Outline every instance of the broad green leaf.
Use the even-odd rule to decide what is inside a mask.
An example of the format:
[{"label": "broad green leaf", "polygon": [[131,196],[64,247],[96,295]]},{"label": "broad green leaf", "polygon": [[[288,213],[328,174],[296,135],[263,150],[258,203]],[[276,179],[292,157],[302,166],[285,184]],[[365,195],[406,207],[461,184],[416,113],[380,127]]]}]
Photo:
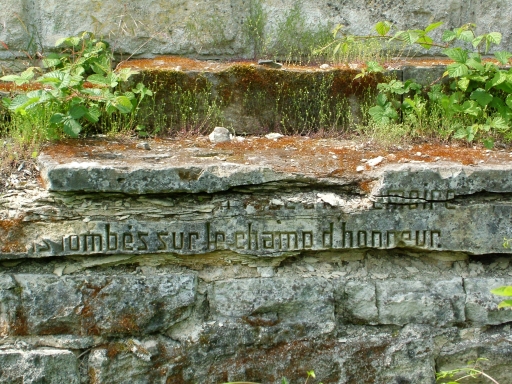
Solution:
[{"label": "broad green leaf", "polygon": [[482,110],[478,105],[476,102],[471,100],[472,101],[466,101],[462,106],[463,108],[463,112],[472,116],[478,117],[481,114]]},{"label": "broad green leaf", "polygon": [[381,21],[376,24],[375,27],[376,32],[381,36],[385,36],[390,30],[392,25],[390,22],[386,21]]},{"label": "broad green leaf", "polygon": [[491,122],[491,127],[500,131],[505,131],[509,129],[509,125],[508,125],[506,120],[502,117],[495,117]]},{"label": "broad green leaf", "polygon": [[377,104],[378,106],[385,107],[387,103],[387,96],[383,93],[379,93],[376,98]]},{"label": "broad green leaf", "polygon": [[483,140],[484,147],[487,149],[492,149],[494,146],[494,140],[492,138],[488,138]]},{"label": "broad green leaf", "polygon": [[102,86],[110,86],[110,80],[106,77],[102,75],[98,74],[94,74],[87,77],[87,81],[92,84]]},{"label": "broad green leaf", "polygon": [[507,308],[512,307],[512,300],[505,300],[501,302],[498,305],[498,309],[505,308]]},{"label": "broad green leaf", "polygon": [[44,57],[42,61],[45,68],[50,68],[58,66],[62,63],[60,54],[55,53],[50,53]]},{"label": "broad green leaf", "polygon": [[469,74],[469,69],[465,64],[457,63],[452,63],[454,64],[449,64],[447,67],[447,72],[450,77],[461,77]]},{"label": "broad green leaf", "polygon": [[439,27],[444,23],[441,21],[439,22],[432,23],[425,28],[425,32],[429,32]]},{"label": "broad green leaf", "polygon": [[338,43],[334,49],[332,54],[333,56],[336,55],[340,48],[342,43],[340,43],[342,42]]},{"label": "broad green leaf", "polygon": [[70,115],[73,119],[77,120],[83,117],[88,111],[88,110],[85,106],[81,105],[73,105],[69,110],[69,117]]},{"label": "broad green leaf", "polygon": [[419,38],[416,43],[420,45],[424,48],[428,50],[429,49],[432,47],[433,41],[429,36],[425,35]]},{"label": "broad green leaf", "polygon": [[512,94],[510,94],[506,97],[505,101],[508,107],[512,108]]},{"label": "broad green leaf", "polygon": [[63,121],[63,129],[64,133],[73,138],[77,138],[79,135],[82,129],[82,127],[79,122],[74,119],[70,118],[65,118]]},{"label": "broad green leaf", "polygon": [[406,30],[408,31],[404,31],[400,36],[400,39],[406,43],[407,44],[411,45],[417,42],[420,37],[420,35],[417,31],[411,30]]},{"label": "broad green leaf", "polygon": [[468,58],[467,51],[464,50],[458,47],[456,48],[449,48],[444,50],[443,53],[456,62],[459,63],[465,64]]},{"label": "broad green leaf", "polygon": [[507,75],[504,73],[500,71],[498,71],[492,79],[487,82],[485,87],[487,91],[488,90],[495,86],[500,84],[507,80]]},{"label": "broad green leaf", "polygon": [[512,296],[512,286],[502,286],[491,290],[491,293],[498,296]]},{"label": "broad green leaf", "polygon": [[498,32],[492,32],[486,35],[486,40],[491,43],[498,45],[501,43],[502,38],[502,34]]},{"label": "broad green leaf", "polygon": [[467,30],[462,32],[458,35],[458,38],[459,40],[471,43],[474,38],[474,35],[472,31]]},{"label": "broad green leaf", "polygon": [[65,114],[64,116],[62,113],[55,113],[50,119],[50,123],[53,124],[57,124],[57,125],[62,123],[64,119]]},{"label": "broad green leaf", "polygon": [[465,92],[467,89],[469,85],[470,81],[467,77],[462,77],[457,83],[458,87],[463,91]]},{"label": "broad green leaf", "polygon": [[470,68],[476,69],[478,71],[482,72],[485,70],[484,66],[479,59],[471,58],[467,60],[466,65]]},{"label": "broad green leaf", "polygon": [[83,117],[91,123],[95,123],[99,121],[99,117],[101,116],[101,112],[99,108],[95,106],[91,106],[88,111]]},{"label": "broad green leaf", "polygon": [[378,62],[374,61],[370,61],[366,63],[367,65],[367,71],[370,73],[379,73],[384,71],[384,69]]},{"label": "broad green leaf", "polygon": [[503,65],[507,65],[509,60],[512,56],[512,53],[505,51],[498,51],[500,52],[495,52],[494,55],[499,62]]},{"label": "broad green leaf", "polygon": [[117,96],[113,101],[112,103],[114,107],[118,109],[121,113],[128,113],[132,111],[133,107],[131,101],[125,96]]},{"label": "broad green leaf", "polygon": [[484,37],[484,35],[480,35],[480,36],[475,37],[471,42],[474,48],[476,49],[483,39]]},{"label": "broad green leaf", "polygon": [[492,95],[482,89],[478,89],[474,91],[470,94],[470,99],[475,100],[477,101],[480,106],[484,107],[486,106],[492,101],[493,97]]},{"label": "broad green leaf", "polygon": [[457,34],[453,31],[449,30],[445,30],[443,33],[442,37],[442,41],[445,42],[449,42],[454,40],[457,36]]}]

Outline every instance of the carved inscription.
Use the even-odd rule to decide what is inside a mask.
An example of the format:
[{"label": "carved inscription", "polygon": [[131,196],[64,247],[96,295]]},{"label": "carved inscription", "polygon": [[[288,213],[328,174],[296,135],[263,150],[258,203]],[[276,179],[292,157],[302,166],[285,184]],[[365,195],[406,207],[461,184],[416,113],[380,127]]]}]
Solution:
[{"label": "carved inscription", "polygon": [[419,209],[433,209],[440,206],[449,209],[455,209],[454,205],[449,202],[455,198],[455,192],[452,190],[443,191],[439,190],[412,190],[408,191],[400,189],[395,190],[388,190],[384,196],[380,196],[373,204],[373,209],[384,209],[390,207],[407,208],[412,210]]},{"label": "carved inscription", "polygon": [[38,255],[121,254],[163,253],[196,254],[228,249],[238,252],[253,254],[270,254],[282,252],[315,249],[377,248],[416,247],[436,249],[441,247],[441,231],[437,229],[414,228],[385,230],[379,229],[358,228],[355,224],[339,220],[320,222],[313,220],[302,220],[298,229],[295,220],[277,220],[269,222],[247,221],[235,226],[227,224],[224,220],[213,220],[205,223],[177,222],[166,224],[144,223],[136,222],[128,224],[96,222],[96,228],[82,233],[65,234],[58,239],[42,239],[33,243],[31,252]]}]

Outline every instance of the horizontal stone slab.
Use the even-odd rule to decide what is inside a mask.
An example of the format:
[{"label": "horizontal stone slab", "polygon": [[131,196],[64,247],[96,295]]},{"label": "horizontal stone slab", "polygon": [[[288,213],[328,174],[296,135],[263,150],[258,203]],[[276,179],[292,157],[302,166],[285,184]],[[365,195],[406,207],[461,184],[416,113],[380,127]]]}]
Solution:
[{"label": "horizontal stone slab", "polygon": [[10,349],[0,350],[0,383],[5,384],[19,383],[34,384],[42,383],[55,384],[65,383],[76,384],[80,383],[79,361],[73,352],[69,351],[56,349],[43,348],[36,350],[26,350]]},{"label": "horizontal stone slab", "polygon": [[197,281],[193,274],[142,277],[132,276],[77,276],[59,277],[52,275],[19,274],[14,276],[9,285],[0,290],[0,303],[3,309],[4,335],[60,335],[64,334],[81,335],[117,335],[162,332],[177,322],[186,318],[190,313],[189,307],[195,303]]}]

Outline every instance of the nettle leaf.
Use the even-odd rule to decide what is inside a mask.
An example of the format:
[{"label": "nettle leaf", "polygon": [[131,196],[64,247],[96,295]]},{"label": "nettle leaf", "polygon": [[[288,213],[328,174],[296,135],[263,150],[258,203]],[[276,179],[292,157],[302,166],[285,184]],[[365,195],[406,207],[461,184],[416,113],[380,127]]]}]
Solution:
[{"label": "nettle leaf", "polygon": [[83,117],[91,123],[95,123],[98,122],[101,115],[101,113],[100,109],[96,106],[91,106],[88,111]]},{"label": "nettle leaf", "polygon": [[505,51],[498,51],[500,52],[495,52],[494,55],[499,62],[503,65],[507,65],[509,60],[512,56],[512,53]]},{"label": "nettle leaf", "polygon": [[71,117],[76,120],[77,120],[81,118],[86,114],[87,114],[88,110],[85,106],[81,105],[75,105],[70,108],[68,113],[70,117]]},{"label": "nettle leaf", "polygon": [[[491,127],[500,131],[506,131],[509,129],[509,125],[508,125],[506,120],[502,117],[495,117],[491,122]],[[512,295],[512,294],[510,295],[511,297]]]},{"label": "nettle leaf", "polygon": [[378,106],[385,107],[387,103],[387,96],[383,93],[379,93],[376,98],[377,104]]},{"label": "nettle leaf", "polygon": [[42,61],[45,68],[50,68],[55,67],[61,65],[61,55],[60,55],[56,53],[51,53],[45,56]]},{"label": "nettle leaf", "polygon": [[449,42],[454,40],[457,36],[456,32],[449,30],[445,30],[443,33],[442,37],[442,41],[445,42]]},{"label": "nettle leaf", "polygon": [[447,71],[446,71],[450,77],[456,78],[457,77],[461,77],[465,76],[469,74],[469,69],[465,64],[459,63],[452,63],[454,64],[449,64],[447,67]]},{"label": "nettle leaf", "polygon": [[401,40],[410,45],[414,44],[415,43],[419,40],[420,36],[421,35],[417,32],[419,31],[411,30],[407,30],[409,31],[404,31],[400,36]]},{"label": "nettle leaf", "polygon": [[498,32],[491,32],[486,35],[486,41],[493,44],[499,45],[501,42],[502,38],[502,34]]},{"label": "nettle leaf", "polygon": [[487,138],[483,140],[484,147],[487,149],[493,149],[494,145],[494,140],[491,138]]},{"label": "nettle leaf", "polygon": [[480,58],[478,57],[472,57],[474,58],[469,58],[466,63],[467,66],[471,68],[475,69],[478,71],[483,72],[485,69],[484,65],[481,62]]},{"label": "nettle leaf", "polygon": [[467,100],[462,106],[463,108],[463,112],[472,116],[478,117],[481,113],[482,111],[481,109],[476,102],[471,100],[472,101]]},{"label": "nettle leaf", "polygon": [[512,296],[512,286],[502,286],[491,290],[491,293],[495,295],[502,296]]},{"label": "nettle leaf", "polygon": [[492,79],[487,82],[485,88],[487,91],[491,88],[500,84],[507,80],[507,75],[501,71],[498,71]]},{"label": "nettle leaf", "polygon": [[462,77],[457,83],[458,87],[463,91],[466,91],[470,83],[470,79],[466,77]]},{"label": "nettle leaf", "polygon": [[366,63],[367,65],[367,71],[370,73],[379,73],[384,71],[384,69],[378,62],[374,61],[370,61]]},{"label": "nettle leaf", "polygon": [[472,42],[473,38],[474,40],[474,35],[472,31],[468,30],[465,30],[458,34],[458,39],[462,41],[468,42]]},{"label": "nettle leaf", "polygon": [[480,106],[484,107],[486,106],[492,101],[493,97],[492,95],[482,89],[478,89],[474,91],[470,94],[470,99],[475,100],[477,101]]},{"label": "nettle leaf", "polygon": [[441,21],[439,22],[432,23],[425,28],[425,32],[429,32],[435,29],[436,29],[441,26],[444,22]]},{"label": "nettle leaf", "polygon": [[480,36],[475,37],[471,42],[474,48],[477,48],[479,44],[480,44],[484,37],[484,35],[480,35]]},{"label": "nettle leaf", "polygon": [[428,50],[432,47],[433,41],[429,36],[425,35],[419,38],[416,43],[420,45],[427,50]]},{"label": "nettle leaf", "polygon": [[62,125],[63,123],[63,129],[64,133],[73,138],[77,138],[79,135],[82,129],[82,127],[78,121],[68,116],[66,116],[63,120]]},{"label": "nettle leaf", "polygon": [[112,101],[112,105],[116,108],[122,113],[128,113],[132,111],[133,107],[132,103],[131,103],[130,99],[125,96],[118,96]]},{"label": "nettle leaf", "polygon": [[381,36],[385,36],[390,30],[392,25],[390,22],[386,21],[381,21],[376,24],[375,27],[376,32]]},{"label": "nettle leaf", "polygon": [[110,80],[106,77],[100,74],[94,74],[87,77],[87,81],[92,84],[101,86],[108,87],[110,86]]},{"label": "nettle leaf", "polygon": [[456,48],[452,48],[446,49],[442,52],[445,54],[451,59],[455,61],[456,63],[460,63],[465,64],[468,58],[468,54],[467,51],[458,47]]},{"label": "nettle leaf", "polygon": [[60,124],[63,122],[65,115],[61,113],[55,113],[50,119],[50,123],[53,124],[59,125]]},{"label": "nettle leaf", "polygon": [[508,107],[512,108],[512,94],[510,94],[506,97],[505,101]]}]

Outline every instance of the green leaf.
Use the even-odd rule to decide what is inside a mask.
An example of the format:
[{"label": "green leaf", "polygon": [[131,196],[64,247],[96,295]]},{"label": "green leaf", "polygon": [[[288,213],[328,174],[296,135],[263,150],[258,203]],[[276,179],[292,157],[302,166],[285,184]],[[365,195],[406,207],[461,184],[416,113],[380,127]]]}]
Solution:
[{"label": "green leaf", "polygon": [[456,62],[459,63],[465,64],[468,58],[468,56],[467,51],[458,47],[456,48],[452,48],[446,49],[442,52],[445,54],[450,58]]},{"label": "green leaf", "polygon": [[449,76],[454,78],[459,77],[465,76],[469,74],[469,69],[465,64],[457,63],[452,63],[454,64],[449,64],[447,67],[447,72]]},{"label": "green leaf", "polygon": [[421,36],[417,41],[416,43],[420,45],[424,48],[428,50],[429,49],[432,47],[433,41],[431,37],[424,35],[426,36]]},{"label": "green leaf", "polygon": [[399,39],[405,42],[406,44],[411,45],[417,42],[420,37],[419,33],[417,31],[411,30],[406,30],[408,31],[404,31],[399,35]]},{"label": "green leaf", "polygon": [[479,58],[469,58],[466,63],[466,65],[470,68],[476,69],[478,71],[483,72],[485,69],[484,64],[483,66]]},{"label": "green leaf", "polygon": [[68,113],[70,117],[76,120],[77,120],[81,118],[86,114],[88,113],[88,109],[85,106],[81,105],[75,105],[70,108]]},{"label": "green leaf", "polygon": [[381,21],[376,24],[375,27],[376,32],[381,36],[385,36],[390,30],[392,25],[390,22],[386,21]]},{"label": "green leaf", "polygon": [[118,109],[121,113],[128,113],[132,111],[133,107],[131,102],[130,99],[125,96],[117,96],[112,102],[113,106]]},{"label": "green leaf", "polygon": [[483,140],[483,144],[486,149],[492,149],[494,146],[494,140],[492,138],[488,138]]},{"label": "green leaf", "polygon": [[492,95],[482,89],[478,89],[474,91],[470,94],[470,99],[475,100],[477,101],[480,106],[484,107],[486,106],[492,101],[493,97]]},{"label": "green leaf", "polygon": [[92,84],[102,86],[110,86],[110,80],[106,77],[102,75],[98,74],[93,74],[87,77],[87,81]]},{"label": "green leaf", "polygon": [[509,129],[509,125],[508,125],[506,120],[502,117],[498,116],[499,117],[495,117],[491,122],[491,127],[500,131],[506,131]]},{"label": "green leaf", "polygon": [[457,80],[457,84],[460,89],[465,92],[467,89],[469,85],[470,81],[467,77],[462,77],[458,82]]},{"label": "green leaf", "polygon": [[59,54],[55,53],[51,53],[45,56],[42,61],[45,68],[50,68],[55,67],[61,65],[61,57]]},{"label": "green leaf", "polygon": [[498,32],[492,32],[486,35],[486,41],[488,41],[490,43],[498,45],[501,43],[502,38],[502,34]]},{"label": "green leaf", "polygon": [[79,135],[82,129],[82,127],[79,122],[74,119],[70,118],[64,118],[63,123],[63,129],[64,133],[73,138],[77,138]]},{"label": "green leaf", "polygon": [[442,37],[442,41],[445,42],[449,42],[454,40],[457,36],[457,34],[453,31],[449,30],[445,30],[443,33]]},{"label": "green leaf", "polygon": [[501,302],[498,305],[498,309],[505,308],[507,308],[512,307],[512,300],[505,300]]},{"label": "green leaf", "polygon": [[474,35],[472,31],[467,30],[462,32],[458,35],[458,38],[459,40],[471,43],[474,38]]},{"label": "green leaf", "polygon": [[377,104],[378,106],[385,107],[387,103],[387,96],[383,93],[379,93],[376,98]]},{"label": "green leaf", "polygon": [[482,111],[481,109],[475,101],[465,101],[463,105],[463,112],[472,116],[478,117],[481,113]]},{"label": "green leaf", "polygon": [[509,94],[506,98],[506,100],[505,101],[508,107],[512,108],[512,94]]},{"label": "green leaf", "polygon": [[367,71],[370,73],[379,73],[384,71],[384,69],[378,62],[374,61],[370,61],[366,63],[367,65]]},{"label": "green leaf", "polygon": [[487,91],[491,88],[502,83],[507,80],[507,75],[501,71],[498,71],[491,80],[487,82],[485,88]]},{"label": "green leaf", "polygon": [[425,32],[429,32],[435,29],[436,29],[441,26],[444,22],[441,21],[439,22],[432,23],[425,28]]},{"label": "green leaf", "polygon": [[57,124],[57,125],[62,123],[65,115],[61,113],[56,113],[50,118],[49,122],[52,124]]},{"label": "green leaf", "polygon": [[503,65],[507,65],[509,60],[512,56],[512,53],[505,51],[498,51],[500,52],[495,52],[494,55],[499,62]]},{"label": "green leaf", "polygon": [[501,286],[497,288],[491,290],[491,293],[498,296],[512,296],[512,286]]},{"label": "green leaf", "polygon": [[483,39],[484,37],[484,35],[480,35],[480,36],[475,37],[471,42],[474,48],[476,49]]},{"label": "green leaf", "polygon": [[100,109],[96,106],[91,106],[88,111],[83,117],[91,123],[95,123],[98,122],[101,115],[101,113]]}]

